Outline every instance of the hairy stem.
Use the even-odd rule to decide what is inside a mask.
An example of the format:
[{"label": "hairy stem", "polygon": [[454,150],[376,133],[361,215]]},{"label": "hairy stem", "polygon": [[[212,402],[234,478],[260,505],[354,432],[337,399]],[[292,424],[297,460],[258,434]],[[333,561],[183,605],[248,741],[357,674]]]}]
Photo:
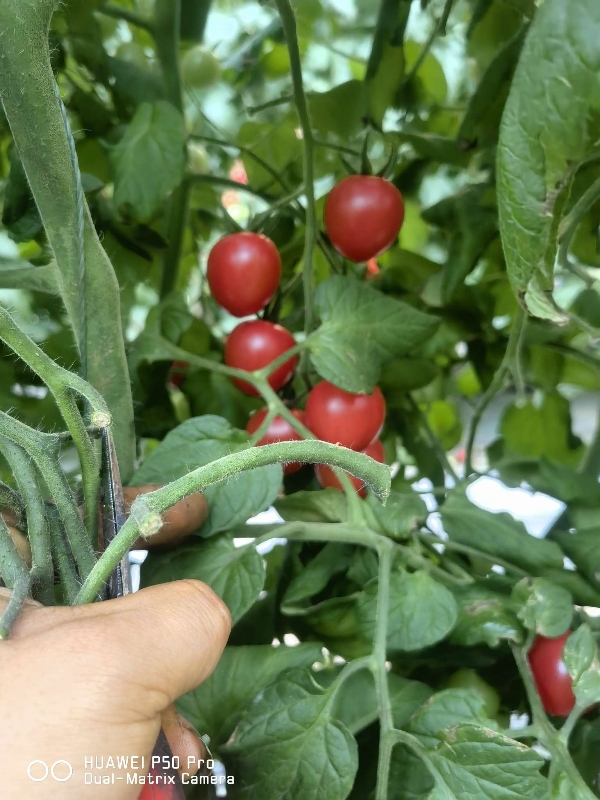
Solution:
[{"label": "hairy stem", "polygon": [[92,602],[114,568],[140,534],[145,537],[153,536],[162,526],[161,514],[180,500],[211,485],[230,478],[242,471],[278,462],[282,463],[297,461],[313,463],[318,462],[340,467],[358,476],[383,500],[388,494],[391,481],[389,469],[360,453],[316,440],[308,440],[300,442],[283,442],[262,447],[256,447],[226,456],[193,471],[162,488],[137,498],[131,506],[130,516],[93,568],[78,595],[77,603]]},{"label": "hairy stem", "polygon": [[[56,261],[59,288],[80,349],[85,345],[82,361],[87,366],[87,378],[105,399],[112,415],[122,475],[125,481],[132,475],[135,454],[132,401],[119,310],[119,288],[113,268],[100,243],[84,198],[78,190],[78,169],[57,85],[51,68],[48,41],[48,30],[55,4],[54,0],[5,0],[0,5],[0,94],[5,113]],[[83,224],[84,287],[81,286],[81,228]],[[80,335],[85,325],[85,336]],[[81,302],[83,292],[86,303]]]},{"label": "hairy stem", "polygon": [[[308,109],[304,90],[295,16],[289,0],[275,0],[281,21],[290,59],[294,101],[298,115],[303,137],[303,181],[307,200],[305,241],[303,256],[303,274],[305,317],[305,332],[308,337],[314,326],[314,311],[313,307],[314,279],[313,259],[317,230],[317,221],[314,190],[314,142]],[[306,358],[303,362],[306,368]]]},{"label": "hairy stem", "polygon": [[31,459],[23,448],[3,436],[0,440],[0,448],[8,463],[15,478],[25,504],[27,525],[27,533],[31,548],[32,556],[31,578],[36,598],[45,605],[55,604],[54,583],[54,576],[43,496],[38,480],[36,469]]},{"label": "hairy stem", "polygon": [[72,551],[82,578],[86,577],[95,563],[95,559],[90,540],[83,522],[79,515],[75,499],[64,474],[60,468],[57,456],[56,437],[32,429],[0,411],[0,435],[8,439],[23,448],[35,463],[54,501],[65,526]]},{"label": "hairy stem", "polygon": [[12,594],[4,613],[0,619],[0,639],[7,639],[13,625],[17,619],[29,595],[31,584],[31,578],[28,572],[19,575],[14,584]]},{"label": "hairy stem", "polygon": [[74,605],[76,597],[81,587],[76,568],[69,549],[67,538],[60,519],[55,509],[50,509],[48,517],[48,521],[50,532],[50,542],[53,559],[57,569],[64,600],[68,605]]},{"label": "hairy stem", "polygon": [[380,542],[378,549],[379,561],[376,626],[373,651],[374,661],[373,665],[380,720],[380,737],[375,800],[387,800],[390,767],[392,751],[394,742],[392,737],[393,727],[393,721],[386,666],[389,607],[389,597],[393,547],[392,541]]}]

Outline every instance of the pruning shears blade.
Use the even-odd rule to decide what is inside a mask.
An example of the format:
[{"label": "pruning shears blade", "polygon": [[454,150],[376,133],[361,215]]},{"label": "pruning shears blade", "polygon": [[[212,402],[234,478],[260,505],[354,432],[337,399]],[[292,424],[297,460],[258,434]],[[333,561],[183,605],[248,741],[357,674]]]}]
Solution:
[{"label": "pruning shears blade", "polygon": [[[102,548],[105,550],[118,533],[126,518],[123,490],[112,433],[106,428],[103,432],[102,449],[102,483],[103,497],[101,523]],[[174,764],[172,752],[163,730],[161,730],[152,755],[152,765],[148,779],[151,783],[146,784],[138,800],[152,797],[158,800],[184,800],[183,788]],[[115,599],[131,593],[132,589],[128,554],[126,554],[116,567],[108,580],[104,599]]]},{"label": "pruning shears blade", "polygon": [[[103,475],[102,532],[102,548],[106,549],[110,543],[115,537],[124,523],[126,518],[123,491],[112,433],[106,428],[103,432],[103,461],[102,465]],[[114,570],[109,579],[106,591],[106,600],[121,597],[132,592],[128,553],[127,553]]]}]

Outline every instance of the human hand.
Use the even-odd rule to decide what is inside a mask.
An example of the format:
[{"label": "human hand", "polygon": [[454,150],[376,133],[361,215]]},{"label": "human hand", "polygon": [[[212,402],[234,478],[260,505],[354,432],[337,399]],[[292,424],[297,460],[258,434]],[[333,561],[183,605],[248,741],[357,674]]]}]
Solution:
[{"label": "human hand", "polygon": [[[230,633],[229,610],[209,588],[198,581],[181,581],[148,588],[123,598],[79,607],[43,607],[29,601],[14,627],[9,640],[0,643],[0,705],[3,723],[0,729],[0,776],[2,799],[67,800],[137,800],[141,786],[127,783],[127,775],[146,775],[150,764],[150,757],[162,723],[174,755],[180,757],[182,765],[203,756],[202,742],[169,709],[176,698],[203,682],[215,668]],[[74,772],[69,780],[58,784],[50,775],[45,781],[33,782],[27,774],[28,765],[37,759],[50,766],[58,761],[68,762]],[[144,760],[135,770],[130,765],[101,771],[87,768],[85,759],[142,756]],[[97,776],[114,775],[114,783],[85,785],[85,772]],[[11,593],[0,589],[0,615]],[[67,764],[57,765],[56,772],[59,777],[69,774]],[[30,768],[34,778],[45,773],[41,764]]]}]

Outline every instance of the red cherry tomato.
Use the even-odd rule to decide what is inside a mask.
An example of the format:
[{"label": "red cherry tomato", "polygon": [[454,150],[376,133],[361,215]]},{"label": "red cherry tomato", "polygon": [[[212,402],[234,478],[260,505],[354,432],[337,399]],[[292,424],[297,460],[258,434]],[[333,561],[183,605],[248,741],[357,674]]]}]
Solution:
[{"label": "red cherry tomato", "polygon": [[324,211],[324,222],[327,233],[334,247],[347,258],[356,262],[364,262],[379,255],[390,247],[396,240],[404,218],[404,203],[400,191],[391,183],[377,176],[352,175],[339,182],[331,191],[326,199]]},{"label": "red cherry tomato", "polygon": [[[225,363],[229,366],[251,372],[265,367],[296,344],[291,333],[281,326],[261,319],[240,323],[228,337],[225,348]],[[299,357],[294,356],[279,367],[269,376],[268,382],[274,390],[278,390],[292,378]],[[259,396],[259,392],[250,384],[240,379],[234,379],[234,383],[245,393],[252,396]]]},{"label": "red cherry tomato", "polygon": [[208,257],[207,278],[213,296],[217,302],[234,316],[241,317],[257,313],[270,301],[277,289],[281,276],[281,261],[279,253],[274,243],[265,235],[249,232],[241,232],[225,236],[215,244]]},{"label": "red cherry tomato", "polygon": [[168,382],[179,389],[186,379],[190,364],[184,361],[176,360],[172,362],[170,372],[168,376]]},{"label": "red cherry tomato", "polygon": [[[324,488],[330,487],[343,490],[341,483],[332,468],[324,464],[315,464],[315,471],[318,482]],[[383,446],[380,440],[376,438],[363,452],[378,462],[383,463],[385,459],[385,455]],[[348,475],[350,481],[356,490],[360,497],[365,497],[367,493],[362,480],[352,475]]]},{"label": "red cherry tomato", "polygon": [[379,388],[375,387],[372,395],[363,395],[349,393],[323,380],[315,386],[310,393],[306,405],[306,425],[316,437],[324,441],[339,444],[358,451],[364,450],[379,434],[384,423],[386,410],[385,401]]},{"label": "red cherry tomato", "polygon": [[[280,416],[276,416],[271,422],[266,432],[256,444],[258,446],[266,445],[284,441],[297,441],[303,438],[293,429],[289,423]],[[247,424],[246,431],[251,435],[255,433],[262,424],[269,410],[265,408],[259,410],[252,415]],[[283,465],[283,470],[285,475],[292,474],[298,470],[303,466],[303,462],[290,462]],[[291,412],[300,422],[304,422],[304,412],[300,410],[292,410]]]},{"label": "red cherry tomato", "polygon": [[548,638],[537,635],[528,656],[529,663],[533,674],[536,686],[546,712],[556,717],[567,717],[573,708],[576,701],[572,688],[572,680],[562,659],[563,650],[566,642],[571,632],[569,631],[558,638]]},{"label": "red cherry tomato", "polygon": [[[146,783],[138,796],[138,800],[175,800],[179,795],[175,794],[175,787],[172,785],[161,783],[156,783],[154,784]],[[160,779],[159,775],[155,770],[151,769],[150,774],[151,778],[155,781]]]}]

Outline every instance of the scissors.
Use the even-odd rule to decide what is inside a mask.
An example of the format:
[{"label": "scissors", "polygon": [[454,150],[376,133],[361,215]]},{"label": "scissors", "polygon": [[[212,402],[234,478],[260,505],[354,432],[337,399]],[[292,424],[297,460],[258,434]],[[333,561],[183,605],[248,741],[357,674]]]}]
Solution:
[{"label": "scissors", "polygon": [[[126,518],[122,484],[111,430],[105,429],[103,433],[102,446],[103,500],[102,506],[101,527],[102,546],[104,550],[119,531]],[[161,729],[152,756],[149,774],[149,782],[145,784],[137,800],[186,800],[177,770],[173,768],[173,755],[163,730]],[[103,599],[112,599],[124,596],[132,592],[129,558],[127,553],[115,568],[105,587]]]}]

